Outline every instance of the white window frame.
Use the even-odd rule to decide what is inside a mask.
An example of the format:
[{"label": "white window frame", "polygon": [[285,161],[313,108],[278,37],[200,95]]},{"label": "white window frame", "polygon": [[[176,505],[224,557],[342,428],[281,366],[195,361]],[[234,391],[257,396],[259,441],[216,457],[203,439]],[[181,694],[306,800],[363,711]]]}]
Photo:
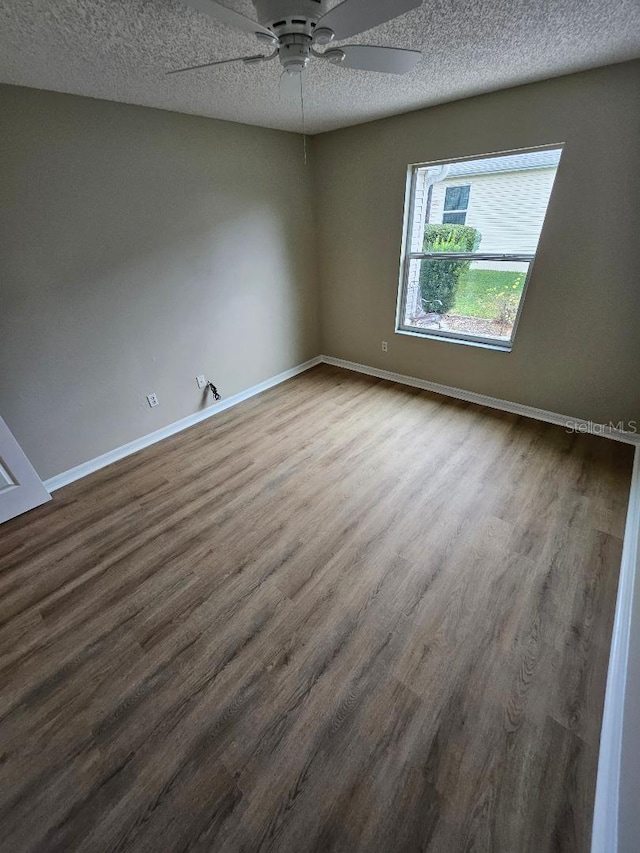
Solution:
[{"label": "white window frame", "polygon": [[[412,164],[408,166],[399,283],[396,316],[396,333],[416,337],[487,348],[505,352],[512,350],[519,322],[525,301],[536,253],[427,253],[410,251],[415,210],[416,184],[418,171],[422,169],[456,163],[558,149],[563,149],[565,143],[556,143],[541,146],[476,155]],[[441,329],[424,329],[404,324],[411,260],[440,260],[453,259],[482,261],[486,260],[499,260],[515,262],[525,262],[529,264],[524,283],[521,297],[510,337],[503,339]]]}]

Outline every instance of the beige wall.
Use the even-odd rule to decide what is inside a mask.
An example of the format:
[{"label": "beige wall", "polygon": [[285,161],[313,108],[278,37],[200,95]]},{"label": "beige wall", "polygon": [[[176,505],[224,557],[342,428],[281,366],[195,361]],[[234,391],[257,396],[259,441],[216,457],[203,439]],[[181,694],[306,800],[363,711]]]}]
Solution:
[{"label": "beige wall", "polygon": [[[323,353],[578,417],[601,421],[640,420],[640,161],[638,143],[640,136],[640,63],[634,62],[508,90],[313,137],[313,150],[318,211]],[[394,333],[406,172],[408,164],[560,142],[566,142],[513,351],[509,353]],[[381,352],[381,340],[389,341],[388,355]]]},{"label": "beige wall", "polygon": [[[321,352],[598,422],[640,420],[640,160],[638,156],[640,63],[626,64],[488,95],[318,136],[311,141],[311,166],[304,167],[300,136],[172,113],[14,87],[0,87],[0,187],[0,411],[44,479],[199,410],[203,402],[194,375],[207,373],[227,397]],[[557,142],[566,144],[513,352],[507,353],[394,334],[395,310],[407,164]],[[149,410],[144,396],[155,390],[162,405]],[[381,353],[381,340],[389,340],[389,353]],[[320,294],[321,338],[317,333]]]},{"label": "beige wall", "polygon": [[[179,114],[33,90],[0,86],[0,187],[0,411],[43,479],[47,478],[198,410],[203,396],[194,383],[196,374],[207,373],[227,397],[319,353],[309,169],[304,166],[300,136]],[[156,391],[161,405],[149,410],[144,395]]]}]

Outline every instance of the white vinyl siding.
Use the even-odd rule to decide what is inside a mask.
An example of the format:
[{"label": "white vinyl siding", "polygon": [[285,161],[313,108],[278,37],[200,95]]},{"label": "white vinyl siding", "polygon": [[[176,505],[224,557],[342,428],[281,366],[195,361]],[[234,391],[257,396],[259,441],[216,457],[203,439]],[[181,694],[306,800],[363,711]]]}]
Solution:
[{"label": "white vinyl siding", "polygon": [[535,253],[556,171],[555,167],[535,169],[462,176],[443,180],[433,185],[429,218],[430,223],[442,223],[443,218],[446,187],[471,185],[465,225],[477,228],[482,236],[478,251],[490,253]]}]

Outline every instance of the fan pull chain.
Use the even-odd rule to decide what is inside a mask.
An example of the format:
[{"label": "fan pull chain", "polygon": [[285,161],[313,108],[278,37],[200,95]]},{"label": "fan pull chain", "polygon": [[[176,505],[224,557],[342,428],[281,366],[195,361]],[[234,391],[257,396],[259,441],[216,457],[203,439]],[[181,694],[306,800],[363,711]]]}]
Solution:
[{"label": "fan pull chain", "polygon": [[304,97],[303,72],[299,73],[300,83],[300,91],[301,109],[302,129],[303,143],[304,161],[305,167],[307,164],[307,144],[305,126]]}]

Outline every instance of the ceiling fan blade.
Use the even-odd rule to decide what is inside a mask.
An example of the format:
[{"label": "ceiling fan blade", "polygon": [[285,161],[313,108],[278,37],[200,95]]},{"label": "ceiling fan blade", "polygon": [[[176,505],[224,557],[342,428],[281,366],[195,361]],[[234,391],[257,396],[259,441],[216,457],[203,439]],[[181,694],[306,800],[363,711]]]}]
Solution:
[{"label": "ceiling fan blade", "polygon": [[229,8],[213,0],[182,0],[188,5],[207,15],[217,21],[235,29],[239,29],[250,34],[254,35],[258,33],[262,33],[269,36],[273,36],[272,32],[260,24]]},{"label": "ceiling fan blade", "polygon": [[397,74],[405,74],[413,70],[422,56],[422,52],[396,48],[363,45],[345,45],[340,48],[345,54],[344,60],[339,65],[360,70]]},{"label": "ceiling fan blade", "polygon": [[334,32],[336,40],[344,39],[363,32],[397,17],[421,5],[423,0],[343,0],[345,1],[334,7],[317,21],[317,27],[329,28]]},{"label": "ceiling fan blade", "polygon": [[202,69],[224,64],[239,62],[244,62],[247,64],[252,64],[265,59],[264,55],[254,55],[256,56],[241,57],[231,58],[233,59],[220,60],[202,64],[171,70],[165,73],[169,75],[180,73],[187,71]]}]

